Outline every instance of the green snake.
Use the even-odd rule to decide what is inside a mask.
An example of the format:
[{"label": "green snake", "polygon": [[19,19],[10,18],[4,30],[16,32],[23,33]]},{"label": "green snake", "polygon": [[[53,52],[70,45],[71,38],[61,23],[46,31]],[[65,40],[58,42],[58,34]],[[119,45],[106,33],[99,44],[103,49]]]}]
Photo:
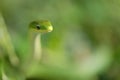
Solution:
[{"label": "green snake", "polygon": [[41,38],[40,40],[41,36],[42,33],[47,33],[52,31],[53,29],[52,25],[49,20],[38,20],[31,22],[29,26],[29,33],[30,41],[30,45],[31,49],[30,47],[31,52],[29,53],[33,54],[30,56],[33,57],[33,60],[37,61],[35,60],[39,61],[40,61],[41,57]]}]

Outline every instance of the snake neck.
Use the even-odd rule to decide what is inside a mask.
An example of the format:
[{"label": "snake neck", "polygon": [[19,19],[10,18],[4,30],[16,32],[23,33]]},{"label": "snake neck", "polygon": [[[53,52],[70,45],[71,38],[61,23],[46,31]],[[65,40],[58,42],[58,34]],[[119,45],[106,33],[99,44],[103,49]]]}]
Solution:
[{"label": "snake neck", "polygon": [[33,60],[38,61],[36,62],[40,61],[41,57],[41,34],[39,33],[34,32],[30,32],[30,42],[31,46],[30,44],[31,49],[30,47],[31,52],[32,56],[31,54]]}]

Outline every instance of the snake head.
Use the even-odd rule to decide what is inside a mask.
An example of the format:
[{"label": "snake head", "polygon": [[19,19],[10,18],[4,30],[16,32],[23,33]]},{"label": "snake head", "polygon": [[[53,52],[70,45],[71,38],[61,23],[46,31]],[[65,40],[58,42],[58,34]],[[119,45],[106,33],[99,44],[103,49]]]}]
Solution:
[{"label": "snake head", "polygon": [[46,33],[46,32],[50,32],[54,29],[53,28],[50,22],[51,21],[46,20],[37,20],[39,21],[34,21],[30,23],[29,28],[31,30],[35,32]]}]

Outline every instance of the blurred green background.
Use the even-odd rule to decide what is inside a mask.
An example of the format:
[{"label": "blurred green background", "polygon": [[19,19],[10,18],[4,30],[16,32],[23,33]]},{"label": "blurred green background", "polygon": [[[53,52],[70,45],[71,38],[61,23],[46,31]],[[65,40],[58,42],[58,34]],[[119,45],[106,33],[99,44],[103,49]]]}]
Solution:
[{"label": "blurred green background", "polygon": [[29,46],[28,29],[28,25],[31,21],[41,19],[45,19],[50,20],[54,28],[53,32],[45,34],[42,35],[42,54],[43,52],[42,60],[42,64],[47,66],[49,67],[45,70],[40,70],[38,69],[42,67],[33,67],[34,69],[30,71],[30,76],[29,80],[120,80],[120,26],[120,0],[0,0],[0,11],[1,11],[7,26],[7,28],[17,55],[22,63],[24,63],[25,58],[29,55]]}]

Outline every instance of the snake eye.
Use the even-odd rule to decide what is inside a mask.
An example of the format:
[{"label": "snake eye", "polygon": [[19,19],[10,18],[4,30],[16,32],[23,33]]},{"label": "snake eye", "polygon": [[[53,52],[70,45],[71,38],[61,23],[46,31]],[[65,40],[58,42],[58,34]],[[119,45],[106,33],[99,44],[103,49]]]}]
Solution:
[{"label": "snake eye", "polygon": [[40,30],[40,25],[36,25],[37,30]]}]

